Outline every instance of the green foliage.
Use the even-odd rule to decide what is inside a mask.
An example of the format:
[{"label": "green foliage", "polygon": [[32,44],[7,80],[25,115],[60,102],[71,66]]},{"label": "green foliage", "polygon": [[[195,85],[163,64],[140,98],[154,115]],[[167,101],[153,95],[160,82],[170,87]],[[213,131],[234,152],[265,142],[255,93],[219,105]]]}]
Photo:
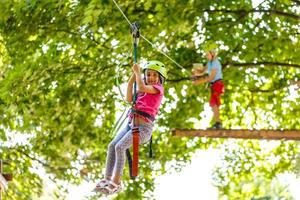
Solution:
[{"label": "green foliage", "polygon": [[[139,21],[141,25],[141,34],[159,46],[170,56],[187,70],[182,70],[158,52],[144,40],[140,38],[138,55],[139,59],[160,60],[165,63],[169,71],[167,82],[165,86],[165,98],[154,134],[154,160],[148,160],[146,147],[141,149],[140,178],[137,182],[130,182],[126,169],[124,178],[126,190],[115,199],[135,199],[152,198],[153,184],[155,177],[171,169],[179,170],[189,162],[193,152],[200,148],[219,147],[224,148],[223,165],[216,168],[214,176],[215,184],[220,188],[220,197],[226,199],[241,199],[279,197],[292,198],[276,180],[277,175],[288,172],[299,175],[299,142],[281,142],[267,151],[263,151],[264,144],[252,141],[241,141],[234,144],[223,140],[176,138],[171,137],[171,129],[176,128],[194,128],[190,118],[198,118],[208,100],[209,93],[204,86],[194,86],[187,79],[193,62],[206,63],[203,48],[204,41],[211,40],[216,41],[223,68],[226,89],[221,110],[224,127],[229,128],[288,129],[300,129],[299,87],[294,84],[300,81],[300,48],[299,25],[300,15],[298,1],[265,1],[254,8],[250,0],[237,1],[149,0],[143,1],[117,1],[131,21]],[[122,82],[126,82],[131,72],[130,66],[131,60],[128,56],[131,51],[132,42],[129,25],[111,0],[60,1],[50,0],[13,1],[1,0],[0,12],[0,158],[10,162],[5,170],[14,173],[15,177],[7,194],[14,199],[37,199],[42,193],[43,186],[42,177],[32,168],[43,169],[59,185],[60,180],[77,184],[81,182],[80,170],[85,169],[89,172],[86,178],[93,182],[100,178],[105,162],[107,144],[113,137],[110,133],[122,104],[116,89],[116,77]],[[65,197],[65,188],[61,185],[55,195],[59,199]],[[26,137],[26,142],[18,143],[15,135]],[[276,163],[271,163],[270,157],[276,159]]]},{"label": "green foliage", "polygon": [[249,199],[252,197],[268,196],[272,199],[281,198],[292,199],[292,197],[289,193],[285,185],[280,185],[278,181],[278,175],[282,174],[285,172],[290,172],[295,166],[295,152],[299,152],[299,146],[293,142],[279,142],[275,141],[271,142],[251,142],[249,141],[237,143],[229,140],[224,144],[222,146],[222,150],[223,154],[221,163],[216,168],[214,175],[215,185],[219,187],[221,193],[220,198],[239,199]]}]

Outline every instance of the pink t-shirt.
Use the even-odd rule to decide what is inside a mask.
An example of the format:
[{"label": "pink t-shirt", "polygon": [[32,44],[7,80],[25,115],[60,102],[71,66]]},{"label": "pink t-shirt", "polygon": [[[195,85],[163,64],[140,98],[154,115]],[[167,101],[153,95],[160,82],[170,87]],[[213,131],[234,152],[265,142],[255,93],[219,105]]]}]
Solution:
[{"label": "pink t-shirt", "polygon": [[154,117],[154,119],[157,114],[158,113],[161,102],[164,95],[164,89],[162,85],[160,84],[151,85],[160,92],[156,93],[158,94],[141,93],[138,93],[137,96],[136,105],[135,103],[134,109],[145,112],[149,114],[153,117]]}]

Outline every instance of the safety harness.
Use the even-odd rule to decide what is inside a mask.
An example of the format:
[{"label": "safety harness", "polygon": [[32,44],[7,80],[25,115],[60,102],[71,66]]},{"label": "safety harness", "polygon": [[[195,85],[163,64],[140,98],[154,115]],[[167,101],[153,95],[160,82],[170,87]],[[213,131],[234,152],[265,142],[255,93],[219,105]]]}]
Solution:
[{"label": "safety harness", "polygon": [[146,118],[152,122],[156,119],[155,118],[149,114],[145,112],[138,110],[132,108],[130,111],[132,114],[136,114]]},{"label": "safety harness", "polygon": [[[129,171],[131,179],[135,179],[136,178],[138,173],[138,156],[136,157],[131,157],[130,151],[128,148],[126,151],[127,161],[128,159]],[[138,142],[139,137],[138,133],[139,133],[138,129],[138,125],[137,123],[135,127],[135,124],[132,129],[133,139],[133,156],[135,153],[138,154]],[[145,118],[146,118],[152,122],[155,120],[154,117],[147,113],[142,111],[138,110],[132,108],[132,109],[129,110],[129,114],[133,114],[133,116],[137,117],[141,116]],[[149,146],[149,157],[151,158],[153,157],[152,148],[152,137],[151,135]],[[136,133],[137,133],[137,135],[133,135]],[[137,129],[134,128],[136,127]],[[133,160],[136,159],[137,159],[137,160]],[[135,138],[136,137],[138,138]]]}]

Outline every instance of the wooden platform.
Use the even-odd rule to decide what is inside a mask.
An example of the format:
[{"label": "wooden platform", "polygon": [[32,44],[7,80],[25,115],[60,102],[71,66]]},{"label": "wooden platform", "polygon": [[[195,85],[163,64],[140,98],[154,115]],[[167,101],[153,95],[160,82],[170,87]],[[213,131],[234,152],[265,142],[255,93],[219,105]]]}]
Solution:
[{"label": "wooden platform", "polygon": [[258,130],[236,129],[233,130],[229,129],[223,129],[217,130],[211,129],[207,130],[203,129],[177,129],[172,131],[172,135],[174,136],[181,137],[198,137],[219,138],[226,138],[247,139],[256,139],[277,140],[300,140],[300,130]]}]

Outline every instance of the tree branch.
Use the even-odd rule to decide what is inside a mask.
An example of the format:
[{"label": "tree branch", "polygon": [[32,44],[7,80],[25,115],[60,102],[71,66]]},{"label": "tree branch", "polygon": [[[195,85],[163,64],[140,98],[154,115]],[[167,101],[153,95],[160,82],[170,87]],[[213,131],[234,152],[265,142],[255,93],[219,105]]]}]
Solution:
[{"label": "tree branch", "polygon": [[[228,62],[223,65],[224,69],[226,67],[251,67],[264,65],[265,66],[275,66],[289,67],[300,68],[300,65],[298,64],[281,63],[279,62],[267,62],[268,61],[264,62],[248,63],[232,63]],[[189,77],[180,77],[176,79],[168,79],[168,82],[177,83],[177,82],[186,81],[188,80],[191,81],[191,78]],[[266,92],[270,92],[268,91],[263,91]]]},{"label": "tree branch", "polygon": [[235,10],[219,9],[211,10],[205,9],[204,12],[212,13],[219,12],[226,13],[230,13],[242,15],[246,15],[248,13],[254,13],[256,12],[261,13],[265,13],[274,14],[291,18],[298,20],[300,20],[300,16],[299,16],[295,14],[289,13],[274,9],[267,10],[265,9],[261,9],[245,10],[246,9]]},{"label": "tree branch", "polygon": [[300,20],[300,16],[290,13],[288,13],[281,11],[273,9],[269,10],[255,10],[252,12],[262,12],[266,13],[275,14],[283,16],[292,18],[298,20]]},{"label": "tree branch", "polygon": [[27,153],[19,149],[14,149],[24,155],[32,160],[36,161],[46,168],[49,168],[56,171],[66,171],[68,169],[77,169],[73,167],[69,168],[57,166],[52,166],[47,163],[45,163],[45,162],[38,159],[32,156],[31,156]]},{"label": "tree branch", "polygon": [[216,25],[229,22],[230,24],[228,28],[230,28],[234,25],[236,24],[244,18],[251,12],[259,7],[268,0],[265,0],[262,2],[253,9],[251,10],[247,10],[249,11],[243,10],[240,14],[240,15],[238,19],[234,21],[231,20],[233,19],[228,19],[214,23],[215,24],[210,24],[212,25]]},{"label": "tree branch", "polygon": [[277,62],[269,62],[265,61],[267,62],[263,62],[249,63],[227,63],[226,66],[235,66],[239,67],[254,66],[258,66],[262,65],[267,66],[278,66],[289,67],[300,68],[300,65],[298,64],[293,64]]},{"label": "tree branch", "polygon": [[292,0],[292,2],[297,3],[295,4],[300,5],[300,1],[298,0]]},{"label": "tree branch", "polygon": [[191,81],[191,78],[189,77],[181,77],[177,79],[169,79],[166,81],[170,82],[175,83],[188,80],[189,81]]},{"label": "tree branch", "polygon": [[202,76],[187,77],[182,77],[178,79],[168,79],[168,82],[179,82],[187,80],[190,81],[201,79],[205,78],[208,76],[206,75],[200,75]]}]

